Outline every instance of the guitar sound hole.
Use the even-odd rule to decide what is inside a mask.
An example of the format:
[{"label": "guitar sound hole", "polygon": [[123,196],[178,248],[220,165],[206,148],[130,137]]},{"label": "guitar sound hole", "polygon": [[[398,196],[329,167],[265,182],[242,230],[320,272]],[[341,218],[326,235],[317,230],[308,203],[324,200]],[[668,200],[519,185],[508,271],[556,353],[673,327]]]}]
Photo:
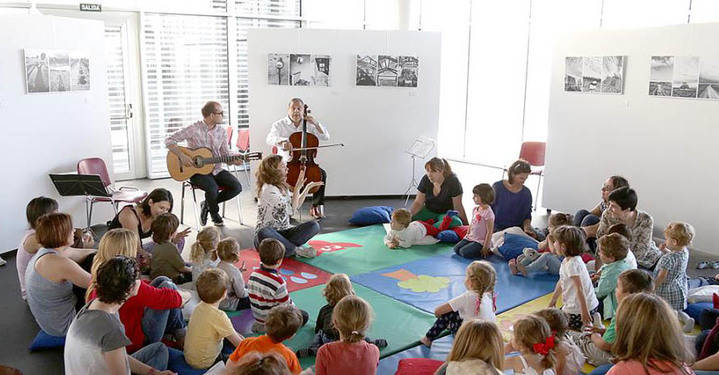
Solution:
[{"label": "guitar sound hole", "polygon": [[200,168],[204,166],[204,164],[201,158],[199,157],[195,157],[193,160],[195,167]]}]

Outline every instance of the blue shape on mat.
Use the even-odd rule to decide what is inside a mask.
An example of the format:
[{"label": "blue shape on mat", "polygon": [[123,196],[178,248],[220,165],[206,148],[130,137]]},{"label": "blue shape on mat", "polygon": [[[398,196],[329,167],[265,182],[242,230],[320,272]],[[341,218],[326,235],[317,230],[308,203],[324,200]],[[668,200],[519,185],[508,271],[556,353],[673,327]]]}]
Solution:
[{"label": "blue shape on mat", "polygon": [[290,275],[294,274],[294,271],[289,270],[281,268],[279,271],[281,274],[286,275]]},{"label": "blue shape on mat", "polygon": [[318,276],[314,274],[305,272],[301,272],[300,275],[306,279],[313,280],[311,279],[316,279]]},{"label": "blue shape on mat", "polygon": [[294,282],[298,284],[304,284],[308,282],[308,281],[302,278],[297,277],[293,276],[291,276],[290,279]]},{"label": "blue shape on mat", "polygon": [[436,340],[432,343],[432,347],[428,348],[423,345],[416,346],[406,350],[384,358],[379,361],[377,373],[379,375],[384,375],[395,374],[400,360],[407,358],[429,358],[445,361],[451,349],[453,341],[453,335],[449,335]]},{"label": "blue shape on mat", "polygon": [[45,349],[49,349],[53,348],[64,347],[66,336],[53,336],[48,334],[42,330],[40,330],[34,339],[29,348],[30,351],[35,351]]},{"label": "blue shape on mat", "polygon": [[524,248],[529,248],[538,249],[538,241],[532,238],[526,236],[509,233],[504,233],[504,242],[498,249],[506,261],[516,258],[522,254]]},{"label": "blue shape on mat", "polygon": [[[368,273],[351,276],[351,280],[374,290],[428,312],[433,313],[436,307],[467,291],[464,285],[466,266],[473,261],[453,254],[443,254],[403,264]],[[554,289],[558,276],[547,274],[536,274],[529,278],[512,275],[506,262],[501,257],[493,255],[486,259],[494,266],[497,273],[497,278],[495,289],[497,296],[497,314],[549,293]],[[450,279],[449,286],[435,293],[423,292],[415,292],[398,286],[399,280],[381,275],[397,271],[401,269],[406,270],[417,276],[424,275],[435,277],[445,277]]]}]

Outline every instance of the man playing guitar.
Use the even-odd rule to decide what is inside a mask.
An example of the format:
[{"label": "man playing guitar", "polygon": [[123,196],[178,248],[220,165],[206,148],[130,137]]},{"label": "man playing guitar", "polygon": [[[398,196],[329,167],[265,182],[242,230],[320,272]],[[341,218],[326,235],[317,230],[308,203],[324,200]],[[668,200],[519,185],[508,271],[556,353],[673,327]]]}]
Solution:
[{"label": "man playing guitar", "polygon": [[[293,133],[302,131],[302,125],[304,106],[304,102],[299,98],[292,98],[289,103],[287,116],[273,123],[270,131],[266,138],[266,143],[271,146],[276,146],[278,154],[282,156],[285,163],[291,159],[292,144],[289,142],[289,138]],[[324,183],[313,195],[312,207],[310,210],[310,215],[315,218],[320,218],[324,216],[324,204],[325,190],[327,175],[323,169],[320,169],[322,174],[322,182]],[[313,116],[308,114],[306,118],[307,125],[307,132],[315,135],[319,140],[328,141],[330,138],[327,129],[318,122]]]},{"label": "man playing guitar", "polygon": [[[174,133],[164,141],[167,149],[178,156],[183,166],[188,167],[193,165],[192,159],[182,152],[177,146],[178,142],[187,141],[187,146],[193,149],[203,147],[210,149],[214,157],[230,156],[229,143],[226,128],[217,125],[224,123],[224,115],[222,107],[218,102],[208,101],[201,110],[203,119]],[[242,190],[241,184],[234,175],[222,167],[221,163],[217,163],[210,174],[196,174],[190,177],[190,182],[205,191],[205,200],[201,204],[201,212],[200,219],[202,226],[206,225],[208,212],[216,226],[224,225],[222,217],[219,213],[219,204],[232,198],[239,194]],[[238,160],[233,163],[239,165],[244,161]],[[220,187],[224,189],[220,192]]]}]

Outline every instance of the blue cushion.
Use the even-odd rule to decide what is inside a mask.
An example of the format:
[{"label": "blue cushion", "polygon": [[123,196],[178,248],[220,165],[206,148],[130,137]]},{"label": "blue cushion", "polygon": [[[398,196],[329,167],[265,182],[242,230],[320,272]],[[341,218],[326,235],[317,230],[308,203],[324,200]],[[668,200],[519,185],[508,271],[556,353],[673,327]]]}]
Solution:
[{"label": "blue cushion", "polygon": [[34,339],[29,348],[30,351],[35,351],[45,349],[64,347],[66,338],[64,337],[53,336],[46,333],[41,329]]},{"label": "blue cushion", "polygon": [[701,315],[704,310],[713,309],[713,302],[698,302],[696,303],[692,303],[687,305],[687,307],[684,311],[697,322],[699,322]]},{"label": "blue cushion", "polygon": [[189,365],[185,360],[183,352],[172,348],[168,348],[169,352],[168,369],[175,372],[179,375],[199,375],[203,374],[208,370],[204,369],[196,369]]},{"label": "blue cushion", "polygon": [[349,222],[355,225],[369,225],[381,223],[389,223],[391,218],[390,217],[393,208],[389,206],[372,206],[368,207],[362,208],[354,212],[352,216],[349,220]]},{"label": "blue cushion", "polygon": [[450,229],[451,230],[445,230],[437,234],[436,238],[443,242],[455,243],[459,242],[460,239],[458,234],[454,231]]},{"label": "blue cushion", "polygon": [[526,236],[508,233],[504,233],[504,243],[498,248],[503,257],[507,260],[514,259],[521,255],[524,248],[529,248],[538,249],[538,241],[532,238]]}]

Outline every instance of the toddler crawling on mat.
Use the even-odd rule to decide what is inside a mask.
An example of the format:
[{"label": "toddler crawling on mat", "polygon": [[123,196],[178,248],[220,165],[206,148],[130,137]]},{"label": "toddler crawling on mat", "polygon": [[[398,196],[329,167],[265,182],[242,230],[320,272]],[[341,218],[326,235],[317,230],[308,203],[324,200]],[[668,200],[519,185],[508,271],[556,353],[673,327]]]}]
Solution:
[{"label": "toddler crawling on mat", "polygon": [[434,237],[444,230],[449,229],[457,220],[461,224],[457,215],[456,211],[449,211],[443,218],[442,222],[435,226],[433,221],[411,221],[411,214],[409,210],[401,208],[394,210],[391,217],[390,230],[384,238],[384,244],[392,250],[399,247],[408,248],[414,245],[431,245],[440,241]]}]

